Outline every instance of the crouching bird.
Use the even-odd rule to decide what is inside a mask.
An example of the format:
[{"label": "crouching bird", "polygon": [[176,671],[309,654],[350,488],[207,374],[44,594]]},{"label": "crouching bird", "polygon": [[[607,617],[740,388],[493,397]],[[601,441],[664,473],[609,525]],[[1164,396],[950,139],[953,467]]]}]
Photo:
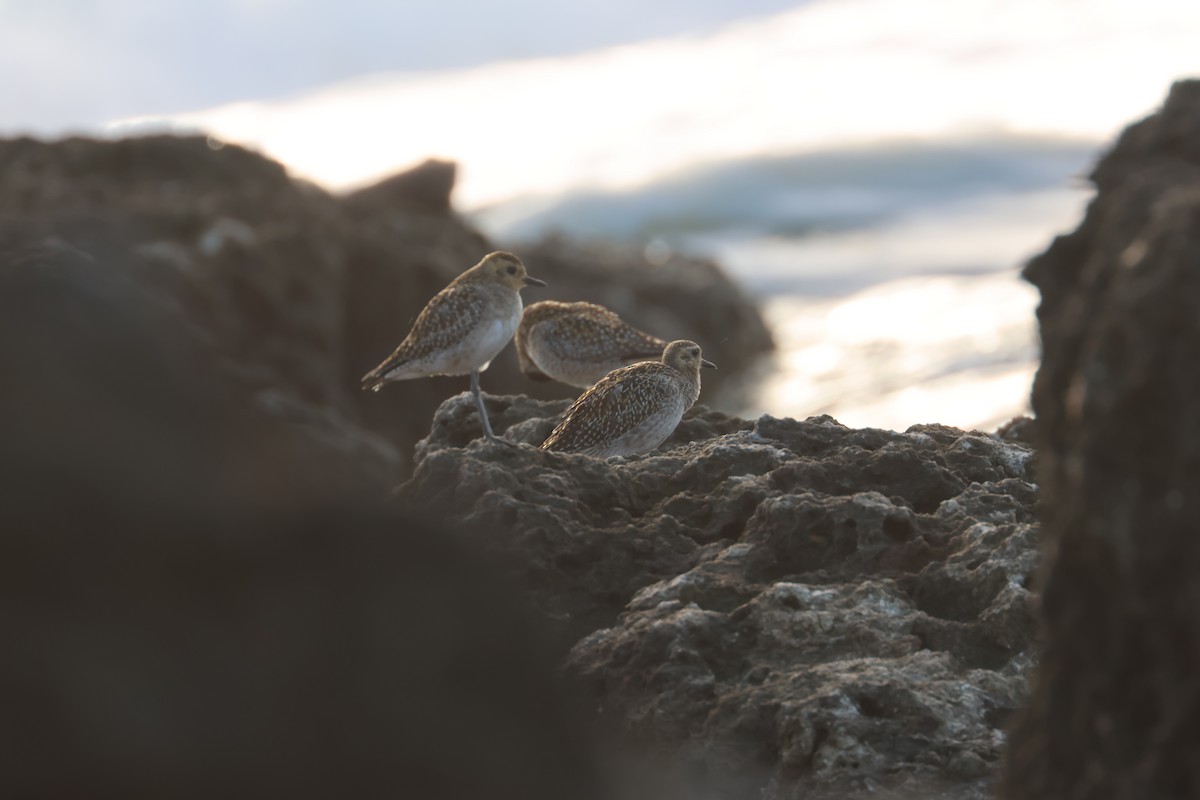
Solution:
[{"label": "crouching bird", "polygon": [[678,425],[685,411],[692,406],[700,394],[700,367],[716,368],[714,364],[702,358],[700,345],[686,340],[675,340],[666,346],[659,361],[645,361],[614,370],[582,394],[565,412],[560,422],[541,446],[542,450],[574,452],[601,458],[639,454],[652,450],[668,438]]}]

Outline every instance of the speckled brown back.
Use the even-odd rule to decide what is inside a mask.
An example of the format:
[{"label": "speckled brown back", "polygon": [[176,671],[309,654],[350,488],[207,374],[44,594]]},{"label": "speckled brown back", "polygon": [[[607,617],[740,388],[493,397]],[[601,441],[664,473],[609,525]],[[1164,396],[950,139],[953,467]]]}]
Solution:
[{"label": "speckled brown back", "polygon": [[663,408],[677,401],[681,395],[685,397],[685,409],[694,402],[698,394],[698,378],[682,374],[676,369],[660,362],[641,362],[612,372],[584,393],[568,408],[560,422],[542,445],[543,450],[582,451],[607,443],[633,430]]}]

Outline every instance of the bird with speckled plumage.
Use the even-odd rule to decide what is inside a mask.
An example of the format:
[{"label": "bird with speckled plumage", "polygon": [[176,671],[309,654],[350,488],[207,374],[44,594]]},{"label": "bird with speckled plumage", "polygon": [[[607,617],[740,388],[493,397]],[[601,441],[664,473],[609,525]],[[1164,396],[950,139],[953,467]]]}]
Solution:
[{"label": "bird with speckled plumage", "polygon": [[541,301],[525,308],[515,336],[515,345],[521,372],[535,380],[555,380],[579,388],[588,388],[612,371],[638,361],[659,358],[667,342],[644,332],[623,321],[617,314],[600,305],[584,302]]},{"label": "bird with speckled plumage", "polygon": [[666,346],[659,361],[646,361],[619,368],[611,372],[586,391],[569,407],[556,427],[541,446],[543,450],[580,453],[601,458],[640,454],[654,449],[669,437],[700,394],[700,368],[716,366],[703,358],[699,344],[685,340],[676,340]]},{"label": "bird with speckled plumage", "polygon": [[390,356],[362,378],[362,389],[378,390],[388,382],[440,375],[471,375],[471,386],[484,434],[489,441],[499,441],[492,430],[479,385],[479,376],[514,335],[522,315],[521,289],[527,285],[546,286],[545,282],[529,276],[521,260],[509,252],[492,252],[459,276],[429,301],[420,313],[407,336]]}]

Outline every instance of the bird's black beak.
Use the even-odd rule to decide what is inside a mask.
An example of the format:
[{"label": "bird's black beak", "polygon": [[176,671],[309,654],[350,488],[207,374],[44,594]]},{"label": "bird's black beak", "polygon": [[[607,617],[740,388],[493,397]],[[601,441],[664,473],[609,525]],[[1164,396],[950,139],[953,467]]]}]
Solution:
[{"label": "bird's black beak", "polygon": [[701,358],[701,366],[706,368],[713,369],[717,369],[716,365],[712,362],[706,359]]},{"label": "bird's black beak", "polygon": [[532,277],[527,275],[524,279],[524,286],[533,286],[546,287],[547,283],[540,279]]}]

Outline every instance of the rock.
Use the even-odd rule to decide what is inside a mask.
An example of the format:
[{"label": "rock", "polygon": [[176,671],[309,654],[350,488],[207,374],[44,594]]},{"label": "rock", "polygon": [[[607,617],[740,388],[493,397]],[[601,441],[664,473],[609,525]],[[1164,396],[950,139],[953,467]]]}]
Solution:
[{"label": "rock", "polygon": [[[382,498],[409,469],[408,447],[429,431],[433,409],[466,386],[466,378],[414,381],[378,395],[359,392],[358,377],[394,347],[425,300],[493,245],[444,207],[450,184],[445,166],[340,200],[288,176],[281,166],[240,148],[200,138],[149,137],[129,140],[0,141],[0,508],[0,618],[10,653],[0,668],[9,766],[0,777],[3,795],[262,796],[597,797],[608,791],[575,719],[566,713],[540,629],[514,598],[503,574],[523,575],[512,560],[481,561],[473,537],[489,538],[485,522],[472,521],[466,546],[450,522],[383,511]],[[663,553],[644,576],[646,547],[631,541],[610,576],[627,595],[680,569],[675,553]],[[537,442],[554,417],[535,401],[489,396],[497,418],[513,436]],[[588,596],[540,597],[542,610],[611,624],[622,604],[614,594],[597,608]],[[467,445],[476,419],[458,397],[452,423],[436,426],[422,450],[431,463],[450,450],[438,437]],[[676,436],[725,434],[749,424],[697,409]],[[497,365],[484,388],[527,385],[516,370]],[[583,550],[542,566],[546,572],[586,570]],[[696,548],[692,537],[663,529],[683,555]],[[602,471],[595,491],[640,492],[635,484],[605,488]],[[563,625],[553,626],[552,654],[561,657]],[[503,495],[487,499],[506,520]],[[547,470],[546,492],[562,479]],[[705,282],[716,268],[696,265]]]},{"label": "rock", "polygon": [[1098,192],[1080,226],[1030,262],[1024,274],[1043,294],[1038,314],[1044,355],[1033,389],[1047,543],[1043,603],[1047,639],[1029,707],[1013,728],[1005,792],[1010,799],[1192,797],[1200,795],[1200,700],[1196,631],[1200,628],[1200,539],[1196,535],[1200,498],[1195,465],[1200,462],[1200,184],[1200,80],[1175,83],[1161,111],[1129,127],[1092,173]]},{"label": "rock", "polygon": [[[394,349],[428,299],[495,246],[449,209],[456,166],[436,160],[341,198],[289,177],[281,165],[243,148],[198,137],[151,136],[116,140],[73,138],[51,143],[26,138],[0,140],[0,212],[22,236],[66,244],[119,269],[171,313],[181,315],[215,353],[228,378],[250,394],[289,395],[286,404],[311,419],[329,419],[338,430],[359,429],[390,441],[406,474],[412,445],[425,435],[437,404],[467,387],[467,378],[437,378],[391,384],[381,393],[362,393],[358,379]],[[561,242],[551,250],[537,249],[529,259],[560,294],[575,299],[601,299],[626,316],[700,341],[717,353],[756,353],[770,344],[756,307],[711,263],[680,259],[652,271],[638,258],[607,255]],[[537,386],[520,374],[510,347],[484,376],[484,390],[501,394],[534,390],[568,396],[570,390]],[[734,383],[744,374],[742,358],[729,355],[718,379]],[[622,286],[617,294],[600,291],[614,277]]]},{"label": "rock", "polygon": [[122,501],[149,509],[161,505],[174,513],[207,508],[217,502],[202,493],[207,488],[269,508],[286,508],[338,499],[379,497],[400,477],[400,458],[391,445],[364,430],[348,428],[334,413],[319,413],[287,394],[250,393],[227,375],[202,332],[130,277],[144,266],[130,253],[125,262],[97,247],[98,256],[0,225],[0,368],[8,404],[6,450],[28,459],[29,467],[9,489],[17,493],[23,480],[69,494],[74,483],[113,481],[108,493],[114,502],[127,490],[136,494]]},{"label": "rock", "polygon": [[390,447],[294,404],[287,393],[246,403],[197,329],[130,276],[142,267],[31,238],[24,247],[8,226],[0,227],[0,377],[0,621],[6,648],[0,671],[1,739],[5,754],[0,790],[4,797],[330,797],[339,795],[454,798],[599,798],[597,771],[579,728],[554,690],[553,662],[537,626],[493,569],[444,526],[380,510]]},{"label": "rock", "polygon": [[430,159],[415,167],[383,180],[373,185],[348,194],[343,197],[343,202],[347,208],[366,214],[405,212],[448,215],[452,212],[451,195],[456,178],[457,166],[454,162]]},{"label": "rock", "polygon": [[464,394],[444,402],[418,452],[416,473],[396,494],[399,502],[478,533],[478,546],[497,557],[559,631],[568,675],[578,682],[584,703],[630,747],[659,756],[687,777],[679,797],[987,797],[1002,752],[1004,723],[1023,700],[1035,629],[1029,585],[1037,554],[1036,487],[1027,481],[1031,450],[1021,444],[941,426],[916,426],[906,432],[848,429],[830,418],[741,420],[695,406],[668,443],[647,456],[603,460],[536,450],[566,403],[489,397],[489,412],[498,433],[521,444],[511,447],[470,440],[470,397]]},{"label": "rock", "polygon": [[1022,442],[1031,446],[1035,445],[1034,421],[1032,417],[1026,416],[1018,416],[1001,425],[997,431],[997,435],[1008,441]]}]

